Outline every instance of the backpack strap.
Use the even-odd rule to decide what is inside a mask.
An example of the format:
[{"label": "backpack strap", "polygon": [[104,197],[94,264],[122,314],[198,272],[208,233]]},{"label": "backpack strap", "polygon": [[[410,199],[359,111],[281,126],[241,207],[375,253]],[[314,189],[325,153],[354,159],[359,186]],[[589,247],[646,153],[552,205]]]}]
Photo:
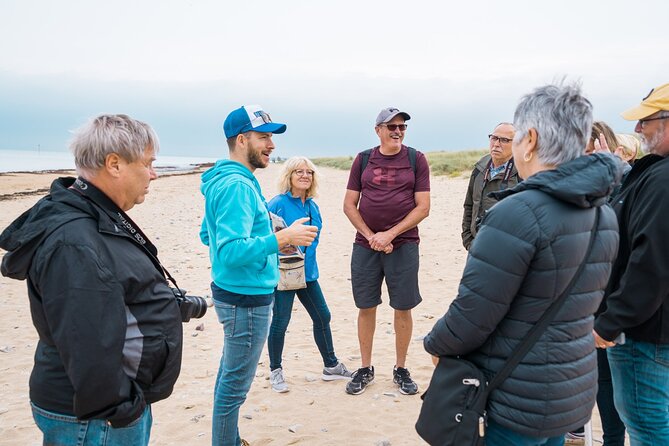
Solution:
[{"label": "backpack strap", "polygon": [[[373,149],[368,149],[360,153],[361,158],[360,173],[360,181],[362,184],[362,175],[367,165]],[[407,146],[410,165],[413,171],[415,176],[417,171],[416,162],[417,152],[414,148]]]}]

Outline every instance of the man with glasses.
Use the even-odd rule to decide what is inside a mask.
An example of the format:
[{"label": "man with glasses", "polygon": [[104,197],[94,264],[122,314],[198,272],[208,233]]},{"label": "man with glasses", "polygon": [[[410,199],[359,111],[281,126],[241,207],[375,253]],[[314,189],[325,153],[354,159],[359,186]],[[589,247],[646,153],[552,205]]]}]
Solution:
[{"label": "man with glasses", "polygon": [[612,204],[619,220],[620,234],[619,250],[605,294],[605,309],[596,319],[594,329],[597,348],[609,348],[608,355],[613,384],[615,406],[628,431],[631,444],[669,444],[669,232],[667,228],[669,217],[669,83],[654,89],[639,105],[621,114],[626,120],[638,121],[634,131],[640,135],[644,152],[648,154],[635,163]]},{"label": "man with glasses", "polygon": [[419,237],[417,225],[429,214],[430,204],[429,166],[424,154],[402,144],[410,115],[393,107],[382,110],[376,118],[375,130],[381,145],[357,155],[352,165],[344,201],[344,212],[357,231],[351,259],[351,278],[354,301],[358,309],[358,334],[362,363],[346,387],[346,392],[355,395],[362,393],[374,379],[374,368],[372,364],[372,347],[376,321],[376,310],[381,301],[381,286],[385,276],[390,304],[394,311],[396,361],[393,370],[393,380],[402,394],[411,395],[418,393],[418,387],[411,377],[405,363],[413,325],[411,310],[421,302],[418,284],[419,252]]},{"label": "man with glasses", "polygon": [[519,181],[518,173],[513,161],[511,148],[515,131],[512,124],[503,122],[497,125],[492,133],[488,135],[490,153],[481,158],[476,164],[472,172],[464,204],[464,210],[462,222],[462,236],[463,246],[468,250],[475,236],[481,220],[486,211],[492,207],[497,201],[494,197],[488,197],[488,193],[514,187]]},{"label": "man with glasses", "polygon": [[249,444],[240,438],[238,430],[239,409],[245,400],[254,378],[259,358],[268,335],[275,288],[279,280],[278,263],[278,252],[289,245],[309,246],[317,234],[317,227],[303,224],[308,218],[297,219],[291,226],[273,233],[269,212],[259,184],[253,173],[258,168],[267,168],[274,148],[272,135],[285,132],[287,125],[272,122],[268,114],[256,105],[247,105],[232,111],[223,124],[229,150],[229,160],[220,160],[202,175],[201,190],[205,199],[205,214],[200,235],[202,242],[208,246],[212,268],[212,294],[218,319],[223,326],[225,337],[220,365],[215,385],[212,425],[212,444],[237,446]]}]

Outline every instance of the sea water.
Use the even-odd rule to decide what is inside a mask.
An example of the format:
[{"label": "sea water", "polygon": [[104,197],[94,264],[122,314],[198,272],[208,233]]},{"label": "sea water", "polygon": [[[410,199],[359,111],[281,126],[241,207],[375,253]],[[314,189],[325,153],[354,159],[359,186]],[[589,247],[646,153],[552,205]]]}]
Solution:
[{"label": "sea water", "polygon": [[[68,152],[30,151],[6,150],[0,150],[0,173],[15,172],[34,172],[54,170],[74,170],[75,166],[72,154]],[[159,153],[153,167],[160,171],[187,171],[192,169],[199,164],[212,163],[217,160],[212,157],[195,157],[173,156],[164,156]]]}]

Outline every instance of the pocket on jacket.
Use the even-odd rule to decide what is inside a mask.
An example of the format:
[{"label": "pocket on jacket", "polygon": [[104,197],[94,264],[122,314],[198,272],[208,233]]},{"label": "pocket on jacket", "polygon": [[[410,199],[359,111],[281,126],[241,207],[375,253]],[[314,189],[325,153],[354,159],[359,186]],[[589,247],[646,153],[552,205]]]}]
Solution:
[{"label": "pocket on jacket", "polygon": [[169,352],[168,342],[166,337],[160,337],[144,341],[141,364],[137,373],[136,381],[143,387],[153,384],[165,368]]}]

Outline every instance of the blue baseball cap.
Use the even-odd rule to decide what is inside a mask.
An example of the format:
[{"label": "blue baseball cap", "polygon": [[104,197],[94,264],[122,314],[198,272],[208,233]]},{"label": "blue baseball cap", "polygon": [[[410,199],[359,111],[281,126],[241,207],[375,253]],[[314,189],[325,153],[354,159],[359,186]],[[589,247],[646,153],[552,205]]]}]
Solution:
[{"label": "blue baseball cap", "polygon": [[270,116],[258,105],[245,105],[231,112],[224,121],[223,127],[226,138],[230,138],[249,131],[272,133],[276,134],[285,133],[287,126],[284,124],[272,122]]}]

